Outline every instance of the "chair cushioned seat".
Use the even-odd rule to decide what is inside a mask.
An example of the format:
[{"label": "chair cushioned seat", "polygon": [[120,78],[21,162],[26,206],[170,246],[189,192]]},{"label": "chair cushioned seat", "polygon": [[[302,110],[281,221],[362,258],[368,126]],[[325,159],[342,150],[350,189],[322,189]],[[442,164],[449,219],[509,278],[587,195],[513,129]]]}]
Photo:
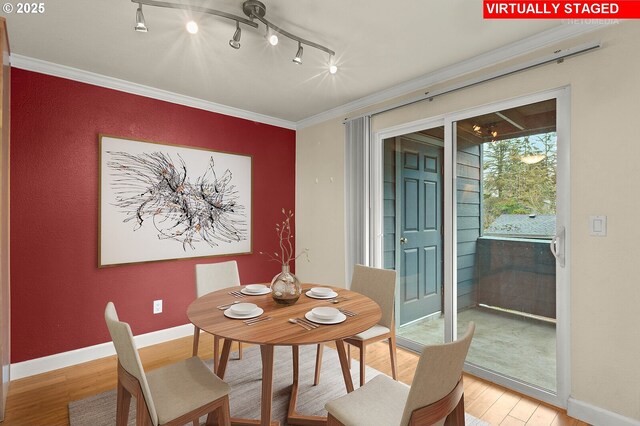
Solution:
[{"label": "chair cushioned seat", "polygon": [[367,340],[367,339],[376,337],[390,332],[390,329],[381,325],[374,325],[374,326],[352,337],[361,340]]},{"label": "chair cushioned seat", "polygon": [[226,395],[230,392],[229,386],[212,372],[198,357],[192,357],[183,361],[164,367],[149,371],[146,375],[160,424],[167,423],[183,414],[194,410]]},{"label": "chair cushioned seat", "polygon": [[378,375],[362,387],[344,396],[325,404],[327,411],[346,426],[386,426],[399,425],[402,419],[404,407],[411,387],[396,381],[385,375]]}]

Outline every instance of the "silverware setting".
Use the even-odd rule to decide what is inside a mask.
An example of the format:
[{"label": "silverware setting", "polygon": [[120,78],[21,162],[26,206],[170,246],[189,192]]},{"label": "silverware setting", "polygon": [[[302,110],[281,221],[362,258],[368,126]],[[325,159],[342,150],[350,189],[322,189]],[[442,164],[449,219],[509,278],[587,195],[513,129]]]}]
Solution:
[{"label": "silverware setting", "polygon": [[342,296],[339,296],[329,300],[330,303],[336,304],[342,301],[350,300],[346,297]]},{"label": "silverware setting", "polygon": [[318,325],[316,324],[311,323],[311,324],[306,321],[303,321],[299,318],[290,318],[287,320],[291,323],[299,325],[302,327],[307,330],[311,330],[318,327]]},{"label": "silverware setting", "polygon": [[320,325],[311,321],[310,321],[303,317],[299,317],[301,318],[296,318],[296,320],[305,324],[312,328],[318,328],[319,326]]},{"label": "silverware setting", "polygon": [[258,317],[249,319],[242,321],[247,325],[251,325],[262,322],[267,321],[272,319],[272,317],[266,316],[261,316],[263,317]]},{"label": "silverware setting", "polygon": [[349,317],[353,317],[357,315],[355,312],[339,308],[338,310],[345,315]]},{"label": "silverware setting", "polygon": [[241,302],[237,301],[234,301],[226,304],[220,305],[217,306],[217,309],[224,310],[228,309],[229,308],[233,305]]},{"label": "silverware setting", "polygon": [[234,297],[241,298],[245,297],[245,295],[239,291],[232,291],[227,294],[233,295]]}]

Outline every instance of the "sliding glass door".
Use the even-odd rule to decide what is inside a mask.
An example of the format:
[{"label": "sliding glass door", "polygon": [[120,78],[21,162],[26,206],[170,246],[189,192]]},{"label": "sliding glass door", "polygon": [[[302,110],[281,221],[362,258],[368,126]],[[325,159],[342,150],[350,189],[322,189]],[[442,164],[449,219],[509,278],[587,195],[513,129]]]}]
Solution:
[{"label": "sliding glass door", "polygon": [[467,358],[469,363],[486,370],[552,393],[556,393],[556,262],[549,245],[557,230],[556,210],[557,142],[556,123],[556,98],[528,104],[492,111],[453,122],[456,147],[456,273],[458,334],[464,330],[470,320],[476,322],[477,332]]},{"label": "sliding glass door", "polygon": [[377,266],[398,270],[396,319],[398,343],[418,351],[424,345],[454,340],[472,320],[478,325],[467,360],[467,371],[558,406],[566,405],[568,385],[569,234],[568,88],[448,115],[439,123],[427,120],[423,129],[414,121],[403,134],[401,126],[373,136],[380,145],[381,181],[380,192],[373,200],[380,199],[379,223],[381,234]]}]

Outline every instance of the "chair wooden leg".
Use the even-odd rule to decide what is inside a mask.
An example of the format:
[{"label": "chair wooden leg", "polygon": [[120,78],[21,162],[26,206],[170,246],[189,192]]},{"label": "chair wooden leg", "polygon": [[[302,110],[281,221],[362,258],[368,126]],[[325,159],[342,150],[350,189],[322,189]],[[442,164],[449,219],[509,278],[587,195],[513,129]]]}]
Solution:
[{"label": "chair wooden leg", "polygon": [[127,425],[131,399],[131,394],[122,384],[120,380],[118,380],[117,391],[117,397],[116,420],[116,426],[125,426]]},{"label": "chair wooden leg", "polygon": [[348,368],[351,369],[352,367],[351,347],[351,345],[347,343],[346,345],[347,353]]},{"label": "chair wooden leg", "polygon": [[241,342],[238,342],[238,359],[240,360],[242,359],[243,351],[243,347]]},{"label": "chair wooden leg", "polygon": [[218,423],[217,421],[217,417],[219,417],[219,411],[221,408],[217,410],[212,412],[208,414],[206,419],[205,426],[214,426]]},{"label": "chair wooden leg", "polygon": [[147,426],[152,424],[144,397],[141,391],[136,397],[136,426]]},{"label": "chair wooden leg", "polygon": [[192,356],[196,356],[198,355],[199,341],[200,334],[200,330],[198,327],[194,327],[193,346]]},{"label": "chair wooden leg", "polygon": [[366,362],[365,357],[366,351],[366,347],[363,343],[360,347],[360,387],[364,386],[365,380]]},{"label": "chair wooden leg", "polygon": [[464,395],[463,393],[456,407],[447,417],[444,424],[446,426],[465,426],[465,418],[464,399]]},{"label": "chair wooden leg", "polygon": [[390,357],[391,365],[392,377],[394,380],[398,380],[397,377],[397,369],[396,346],[396,337],[394,332],[392,330],[391,335],[389,338],[389,345]]},{"label": "chair wooden leg", "polygon": [[229,399],[226,395],[223,400],[221,405],[217,411],[218,417],[218,425],[223,426],[231,426],[230,417],[230,410]]},{"label": "chair wooden leg", "polygon": [[218,336],[214,336],[213,360],[213,371],[216,372],[218,368],[220,356],[220,337]]},{"label": "chair wooden leg", "polygon": [[322,361],[323,349],[323,344],[321,343],[317,345],[316,361],[314,379],[314,386],[317,386],[319,384]]}]

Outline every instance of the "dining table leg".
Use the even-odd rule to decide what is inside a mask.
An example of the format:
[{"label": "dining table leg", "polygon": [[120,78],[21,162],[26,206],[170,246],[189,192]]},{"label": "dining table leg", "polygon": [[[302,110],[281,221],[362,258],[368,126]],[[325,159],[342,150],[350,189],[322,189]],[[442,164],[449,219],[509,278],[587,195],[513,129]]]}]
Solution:
[{"label": "dining table leg", "polygon": [[274,358],[274,345],[260,345],[262,364],[262,384],[261,407],[261,426],[269,426],[271,422],[271,416],[273,392],[273,380]]},{"label": "dining table leg", "polygon": [[226,371],[226,368],[229,358],[232,340],[228,339],[224,339],[222,350],[218,363],[218,367],[216,371],[216,375],[221,379],[224,380],[224,376]]},{"label": "dining table leg", "polygon": [[293,383],[294,385],[298,383],[299,373],[299,346],[293,344],[292,349],[293,373]]},{"label": "dining table leg", "polygon": [[290,398],[289,403],[288,413],[288,417],[296,417],[296,408],[298,392],[299,380],[299,346],[293,344],[292,349],[292,389]]},{"label": "dining table leg", "polygon": [[340,339],[334,341],[335,343],[339,358],[342,371],[347,393],[353,392],[354,388],[352,379],[349,367],[349,363],[346,352],[344,340]]}]

